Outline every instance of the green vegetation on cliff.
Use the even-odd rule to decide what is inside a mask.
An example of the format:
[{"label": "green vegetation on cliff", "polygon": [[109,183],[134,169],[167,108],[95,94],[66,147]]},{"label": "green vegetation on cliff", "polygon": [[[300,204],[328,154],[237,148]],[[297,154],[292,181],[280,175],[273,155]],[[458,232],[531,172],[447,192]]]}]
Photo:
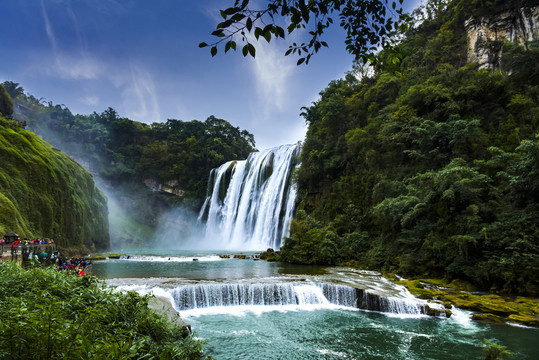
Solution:
[{"label": "green vegetation on cliff", "polygon": [[128,246],[147,244],[151,239],[162,215],[175,206],[181,205],[194,212],[200,209],[206,194],[207,179],[211,170],[230,160],[246,158],[254,149],[254,135],[231,125],[228,121],[211,116],[204,121],[185,121],[170,119],[163,123],[145,124],[121,117],[112,107],[99,114],[74,115],[66,106],[42,103],[32,95],[25,93],[18,83],[7,81],[2,84],[13,98],[15,105],[14,118],[27,123],[29,129],[69,155],[89,169],[110,199],[111,221],[111,235],[115,245]]},{"label": "green vegetation on cliff", "polygon": [[22,237],[46,237],[53,238],[60,249],[70,249],[85,252],[108,248],[109,242],[106,200],[103,194],[95,186],[92,176],[71,158],[59,150],[53,147],[35,134],[22,128],[18,122],[0,117],[0,234],[12,231],[16,232]]},{"label": "green vegetation on cliff", "polygon": [[163,123],[146,124],[121,117],[112,107],[99,114],[74,115],[66,106],[43,103],[32,95],[24,93],[24,89],[17,83],[7,81],[2,84],[14,100],[15,106],[13,117],[28,124],[28,128],[75,159],[93,174],[99,186],[109,197],[110,224],[111,236],[114,245],[123,247],[146,245],[154,238],[154,233],[163,215],[172,208],[180,205],[193,213],[200,209],[206,194],[207,180],[211,169],[219,166],[226,161],[245,158],[254,150],[254,139],[252,134],[233,126],[227,121],[211,116],[204,121],[185,121],[170,119]]},{"label": "green vegetation on cliff", "polygon": [[[96,113],[89,115],[73,115],[69,109],[61,105],[43,104],[31,95],[23,95],[21,90],[15,100],[17,107],[13,117],[28,124],[29,128],[51,143],[79,161],[86,163],[93,173],[116,187],[120,185],[131,186],[150,180],[158,184],[173,183],[182,194],[183,201],[194,203],[198,208],[204,199],[209,171],[229,160],[246,158],[250,152],[254,151],[254,136],[248,132],[233,126],[225,120],[210,116],[204,121],[185,121],[170,119],[163,123],[146,124],[120,117],[114,109],[109,108],[100,114]],[[17,83],[7,82],[3,84],[10,88],[19,88]]]},{"label": "green vegetation on cliff", "polygon": [[[468,280],[483,289],[539,296],[537,273],[539,266],[539,119],[539,80],[538,73],[539,41],[530,41],[525,48],[514,44],[503,44],[502,70],[479,70],[477,64],[467,63],[467,45],[464,21],[472,15],[493,16],[492,12],[485,13],[477,1],[452,1],[445,7],[442,2],[431,1],[426,5],[432,12],[388,54],[381,51],[378,62],[383,65],[368,77],[360,66],[343,80],[334,81],[322,92],[319,100],[305,110],[304,115],[309,126],[297,177],[301,200],[300,209],[291,227],[291,235],[281,250],[281,259],[293,262],[327,264],[353,264],[364,267],[398,272],[410,276],[426,276]],[[522,3],[494,1],[491,10],[506,9]],[[399,54],[400,61],[394,61],[394,53]]]},{"label": "green vegetation on cliff", "polygon": [[140,296],[134,292],[122,293],[106,287],[104,283],[93,277],[72,275],[49,268],[36,267],[25,270],[11,262],[0,262],[0,339],[0,359],[198,359],[202,358],[201,342],[189,333],[187,329],[168,319],[165,313],[148,308],[149,296]]}]

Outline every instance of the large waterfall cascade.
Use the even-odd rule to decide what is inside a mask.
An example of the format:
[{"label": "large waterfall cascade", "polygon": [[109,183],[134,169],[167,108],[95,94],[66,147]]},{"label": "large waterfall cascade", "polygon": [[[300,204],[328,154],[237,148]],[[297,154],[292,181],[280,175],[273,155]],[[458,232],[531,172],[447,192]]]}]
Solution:
[{"label": "large waterfall cascade", "polygon": [[275,148],[250,154],[246,161],[230,161],[217,168],[212,170],[208,184],[208,195],[199,215],[199,222],[205,221],[205,241],[216,248],[231,250],[264,250],[268,248],[279,249],[283,238],[289,234],[289,224],[294,212],[296,197],[296,189],[291,180],[292,172],[297,164],[301,149],[299,144],[285,145]]}]

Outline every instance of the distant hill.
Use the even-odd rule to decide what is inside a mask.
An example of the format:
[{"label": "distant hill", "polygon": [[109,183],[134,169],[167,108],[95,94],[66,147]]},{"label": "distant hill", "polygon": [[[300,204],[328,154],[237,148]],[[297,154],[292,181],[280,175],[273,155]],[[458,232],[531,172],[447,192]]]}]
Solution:
[{"label": "distant hill", "polygon": [[17,233],[23,238],[47,237],[54,239],[60,250],[75,253],[85,253],[109,247],[109,240],[106,199],[102,192],[96,188],[92,176],[71,158],[30,131],[24,130],[20,123],[0,116],[0,234],[13,231]]}]

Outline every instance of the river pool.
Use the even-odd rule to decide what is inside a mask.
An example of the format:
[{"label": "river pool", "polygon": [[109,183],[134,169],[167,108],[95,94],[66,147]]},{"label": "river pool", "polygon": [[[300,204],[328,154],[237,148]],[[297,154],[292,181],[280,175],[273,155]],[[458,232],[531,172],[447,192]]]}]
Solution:
[{"label": "river pool", "polygon": [[471,313],[456,309],[450,318],[428,316],[414,312],[404,313],[370,311],[357,309],[344,300],[332,301],[327,292],[327,287],[341,289],[356,287],[408,304],[416,301],[402,288],[394,285],[373,272],[364,272],[352,269],[299,266],[246,259],[222,258],[222,252],[156,251],[140,250],[127,252],[123,258],[97,261],[93,263],[93,274],[104,279],[112,286],[154,294],[170,301],[184,320],[191,325],[197,337],[206,340],[205,351],[216,359],[483,359],[483,352],[481,344],[484,339],[506,346],[513,354],[512,359],[539,359],[539,329],[519,326],[491,325],[470,321]]}]

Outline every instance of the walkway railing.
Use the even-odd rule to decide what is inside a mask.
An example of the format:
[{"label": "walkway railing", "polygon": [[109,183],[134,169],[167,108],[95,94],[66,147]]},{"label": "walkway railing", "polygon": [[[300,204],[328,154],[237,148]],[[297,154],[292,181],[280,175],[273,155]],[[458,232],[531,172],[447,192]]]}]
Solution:
[{"label": "walkway railing", "polygon": [[58,256],[58,252],[55,244],[33,244],[23,245],[21,244],[13,246],[12,244],[0,244],[1,254],[1,260],[4,261],[8,260],[15,261],[20,264],[30,259],[35,258],[44,261],[55,260]]}]

